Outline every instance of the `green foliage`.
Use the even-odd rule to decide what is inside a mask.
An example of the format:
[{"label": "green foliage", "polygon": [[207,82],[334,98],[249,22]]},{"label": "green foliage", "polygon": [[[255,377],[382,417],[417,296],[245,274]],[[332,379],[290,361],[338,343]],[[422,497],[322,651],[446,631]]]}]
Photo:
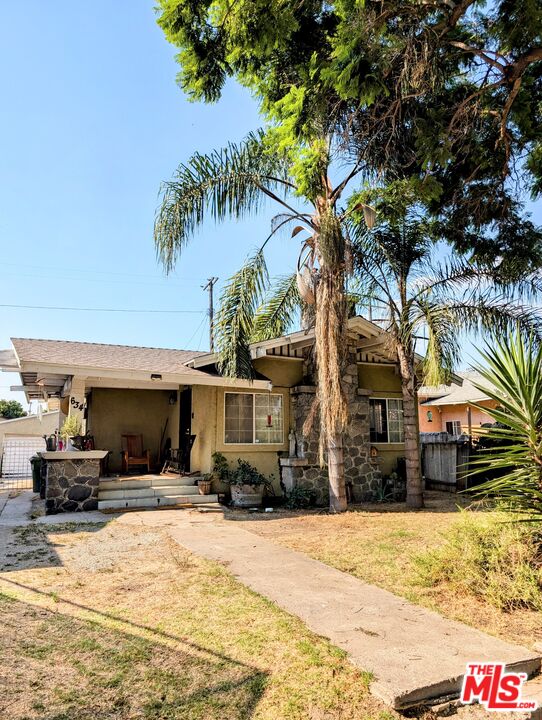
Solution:
[{"label": "green foliage", "polygon": [[78,415],[73,414],[67,417],[65,421],[60,430],[60,435],[65,439],[67,439],[81,434],[82,428],[82,423]]},{"label": "green foliage", "polygon": [[497,423],[484,431],[492,444],[477,455],[471,476],[489,472],[497,476],[478,486],[473,491],[479,496],[490,495],[504,502],[512,511],[527,514],[528,519],[540,521],[542,517],[542,345],[531,336],[526,338],[517,332],[497,339],[493,345],[486,345],[485,351],[480,353],[485,365],[475,367],[487,383],[476,384],[477,388],[497,403],[497,408],[482,408]]},{"label": "green foliage", "polygon": [[292,327],[297,316],[301,303],[296,282],[296,275],[292,274],[277,278],[253,317],[253,327],[251,335],[251,342],[267,340],[283,335]]},{"label": "green foliage", "polygon": [[24,410],[20,402],[13,400],[0,400],[0,418],[5,419],[14,419],[28,415]]},{"label": "green foliage", "polygon": [[315,505],[316,500],[316,496],[313,490],[297,485],[286,493],[285,507],[289,509],[306,509]]},{"label": "green foliage", "polygon": [[219,452],[214,452],[211,457],[213,462],[213,472],[216,477],[222,481],[227,481],[230,473],[229,465],[227,460],[223,454]]},{"label": "green foliage", "polygon": [[230,377],[253,378],[254,372],[249,346],[253,330],[254,316],[268,281],[267,269],[263,252],[260,250],[244,264],[227,283],[222,294],[220,306],[216,316],[215,327],[219,357],[219,368],[222,374]]},{"label": "green foliage", "polygon": [[287,166],[279,154],[267,152],[264,133],[250,133],[240,144],[229,143],[226,147],[207,154],[195,153],[186,163],[179,166],[173,179],[161,185],[161,202],[155,221],[154,234],[156,250],[160,260],[168,271],[174,267],[175,261],[195,232],[208,217],[219,223],[227,218],[240,219],[251,215],[260,209],[268,197],[283,197],[288,192]]},{"label": "green foliage", "polygon": [[457,257],[446,261],[439,259],[437,244],[438,228],[417,207],[412,207],[401,217],[398,203],[391,208],[389,217],[385,213],[388,206],[380,207],[380,222],[370,232],[353,217],[351,231],[355,279],[352,290],[360,295],[360,306],[366,308],[370,303],[379,318],[383,318],[396,343],[405,347],[413,365],[415,340],[424,335],[427,339],[423,364],[423,384],[436,385],[448,381],[459,359],[463,334],[505,333],[518,326],[524,338],[531,333],[542,339],[542,316],[530,303],[542,293],[542,283],[538,272],[527,273],[477,262],[472,258]]},{"label": "green foliage", "polygon": [[240,459],[237,460],[237,467],[232,471],[229,474],[225,481],[232,485],[243,485],[258,486],[268,484],[268,479],[247,461]]},{"label": "green foliage", "polygon": [[416,558],[416,564],[421,582],[428,586],[451,585],[456,594],[464,593],[481,598],[503,611],[510,611],[520,608],[542,611],[542,535],[528,526],[508,523],[506,515],[498,516],[462,511],[462,518],[444,534],[444,544]]}]

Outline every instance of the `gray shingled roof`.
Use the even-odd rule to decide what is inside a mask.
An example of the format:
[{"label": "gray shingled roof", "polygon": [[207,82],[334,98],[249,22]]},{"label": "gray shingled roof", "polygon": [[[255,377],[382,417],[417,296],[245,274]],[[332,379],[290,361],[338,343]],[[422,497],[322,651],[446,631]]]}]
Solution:
[{"label": "gray shingled roof", "polygon": [[476,402],[489,399],[489,397],[474,386],[473,382],[489,388],[489,383],[478,373],[474,371],[467,371],[458,373],[463,379],[463,386],[453,384],[449,386],[428,387],[420,388],[419,393],[420,397],[432,397],[437,399],[431,399],[421,403],[428,406],[463,404],[471,402]]},{"label": "gray shingled roof", "polygon": [[196,351],[92,343],[55,340],[20,338],[11,338],[12,342],[21,363],[36,362],[56,364],[64,366],[143,371],[180,374],[198,374],[197,370],[186,367],[185,363],[203,353]]}]

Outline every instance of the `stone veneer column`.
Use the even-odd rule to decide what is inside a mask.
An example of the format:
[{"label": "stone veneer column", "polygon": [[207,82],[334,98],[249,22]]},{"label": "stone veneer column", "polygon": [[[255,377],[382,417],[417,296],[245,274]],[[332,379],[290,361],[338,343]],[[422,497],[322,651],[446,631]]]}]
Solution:
[{"label": "stone veneer column", "polygon": [[[106,456],[107,451],[68,452],[46,452],[41,454],[46,464],[46,491],[45,496],[46,514],[55,514],[63,512],[92,511],[98,509],[98,497],[101,456]],[[82,457],[73,457],[78,455]]]},{"label": "stone veneer column", "polygon": [[[371,499],[379,484],[380,472],[370,461],[369,408],[369,391],[358,388],[358,374],[356,349],[353,345],[348,347],[346,365],[343,377],[343,386],[349,409],[349,424],[344,436],[344,450],[345,480],[351,491],[352,499],[357,502]],[[327,467],[321,468],[319,462],[318,417],[315,417],[313,430],[310,434],[304,435],[303,426],[312,406],[316,391],[315,386],[299,386],[291,389],[291,411],[292,425],[297,437],[297,458],[284,458],[280,460],[283,484],[287,490],[298,484],[313,493],[317,505],[327,505],[329,500]]]}]

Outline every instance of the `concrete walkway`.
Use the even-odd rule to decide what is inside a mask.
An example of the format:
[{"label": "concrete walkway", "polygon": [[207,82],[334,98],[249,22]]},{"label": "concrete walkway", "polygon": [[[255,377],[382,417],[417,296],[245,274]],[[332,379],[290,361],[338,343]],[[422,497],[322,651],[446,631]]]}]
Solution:
[{"label": "concrete walkway", "polygon": [[166,528],[175,541],[198,555],[223,563],[234,576],[244,584],[304,621],[309,628],[345,650],[354,664],[373,673],[372,692],[396,709],[406,708],[425,700],[458,694],[466,663],[470,661],[499,661],[531,675],[540,669],[540,655],[523,647],[512,645],[427,610],[312,559],[237,527],[235,523],[219,522],[183,514],[175,524]]}]

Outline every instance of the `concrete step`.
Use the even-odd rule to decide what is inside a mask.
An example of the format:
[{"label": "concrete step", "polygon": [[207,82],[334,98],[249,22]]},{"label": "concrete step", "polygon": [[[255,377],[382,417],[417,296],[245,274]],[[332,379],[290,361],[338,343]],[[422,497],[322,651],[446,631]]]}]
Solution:
[{"label": "concrete step", "polygon": [[100,490],[120,490],[165,487],[188,487],[197,485],[198,476],[146,476],[148,477],[105,479],[101,479],[99,484]]},{"label": "concrete step", "polygon": [[199,505],[204,504],[211,504],[218,503],[218,497],[216,494],[206,495],[189,495],[178,494],[159,497],[130,498],[111,500],[98,500],[98,510],[118,510],[144,508],[152,508],[168,506],[195,504]]},{"label": "concrete step", "polygon": [[116,500],[145,498],[164,497],[181,493],[184,495],[199,495],[199,491],[197,486],[190,486],[168,485],[169,486],[120,489],[108,490],[103,490],[100,485],[98,496],[99,500]]}]

